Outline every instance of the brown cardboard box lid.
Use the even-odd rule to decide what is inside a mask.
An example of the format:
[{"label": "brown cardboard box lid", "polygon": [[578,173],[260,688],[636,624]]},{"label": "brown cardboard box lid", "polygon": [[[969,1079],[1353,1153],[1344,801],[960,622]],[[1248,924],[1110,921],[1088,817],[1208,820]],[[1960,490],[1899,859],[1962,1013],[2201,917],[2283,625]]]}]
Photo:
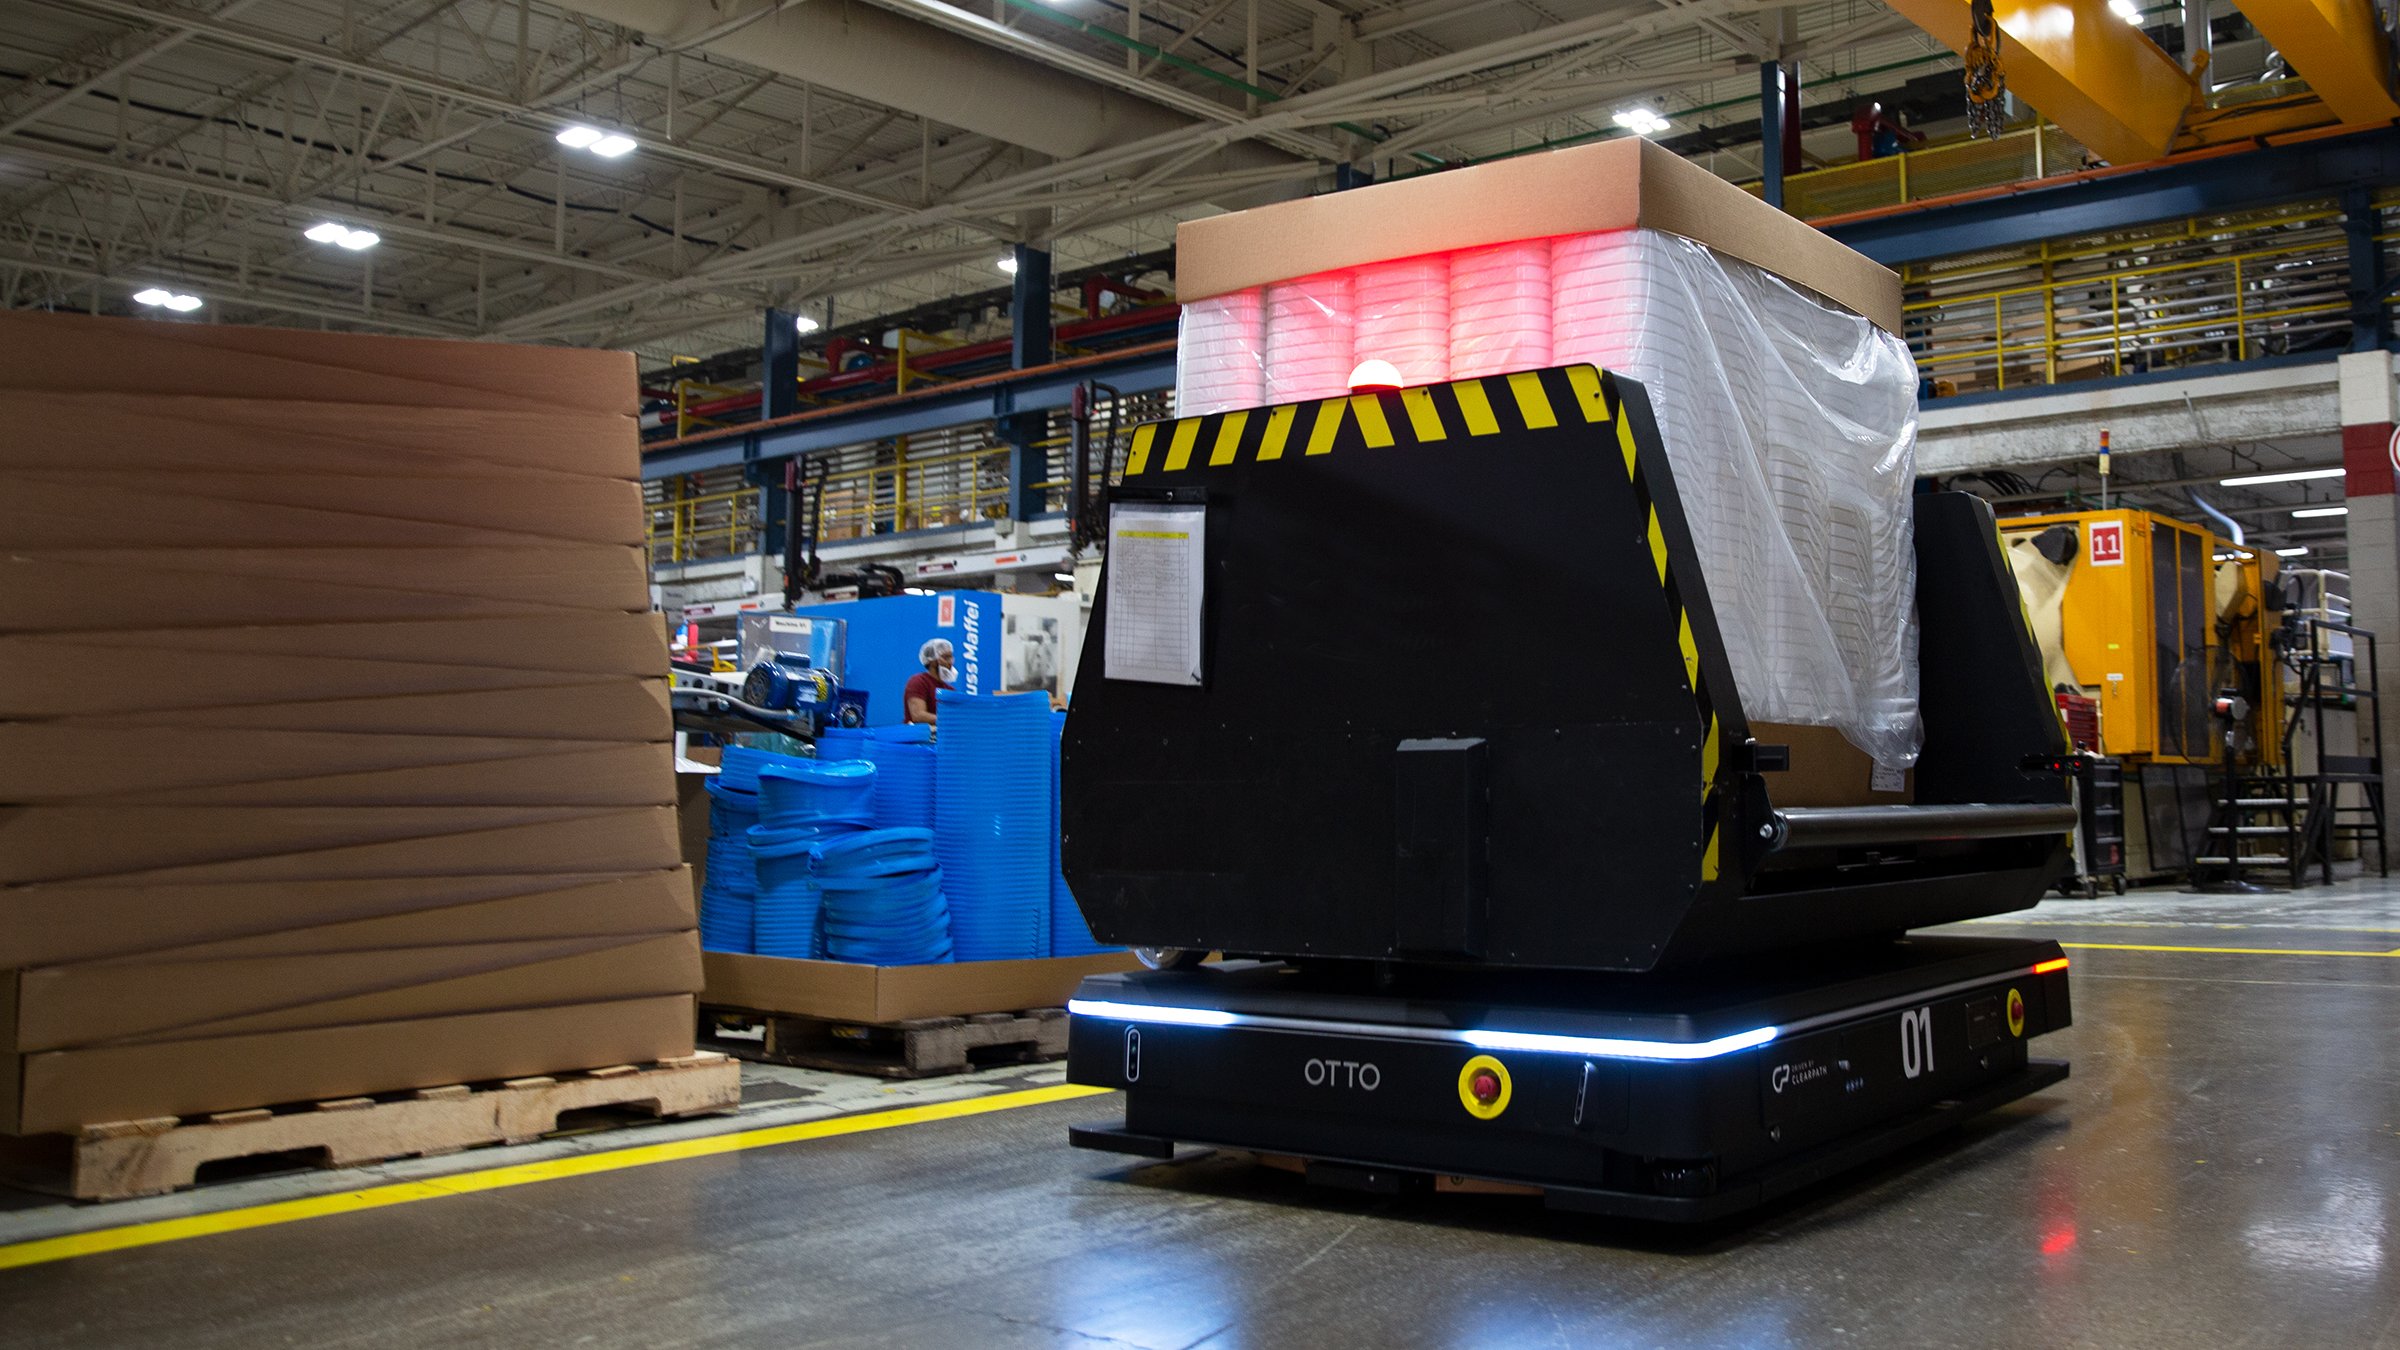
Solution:
[{"label": "brown cardboard box lid", "polygon": [[1128,951],[1091,956],[899,966],[880,966],[712,952],[704,953],[704,1003],[783,1013],[872,1023],[1062,1006],[1084,976],[1134,969],[1139,965]]},{"label": "brown cardboard box lid", "polygon": [[353,730],[401,734],[518,736],[541,739],[662,741],[673,735],[669,695],[664,681],[639,677],[615,677],[582,682],[458,692],[288,701],[205,708],[111,713],[104,717],[66,719],[61,725],[170,728],[211,727],[299,730]]},{"label": "brown cardboard box lid", "polygon": [[0,472],[0,547],[29,550],[81,547],[151,547],[340,546],[345,543],[472,546],[555,541],[633,546],[644,542],[645,512],[638,483],[557,475],[551,482],[463,478],[387,479],[257,474]]},{"label": "brown cardboard box lid", "polygon": [[285,956],[81,964],[20,972],[16,1050],[28,1052],[120,1043],[167,1041],[695,992],[700,982],[698,935],[690,930],[643,935],[582,937]]},{"label": "brown cardboard box lid", "polygon": [[1361,264],[1504,242],[1641,227],[1682,235],[1804,286],[1897,334],[1902,322],[1897,274],[1702,168],[1640,138],[1629,137],[1404,178],[1376,185],[1185,222],[1177,230],[1177,291],[1185,302]]},{"label": "brown cardboard box lid", "polygon": [[[551,765],[566,796],[527,798],[514,786],[506,802],[544,801],[548,804],[665,804],[671,799],[672,753],[664,744],[312,731],[185,728],[168,737],[149,727],[94,727],[0,722],[0,801],[22,804],[70,803],[79,799],[161,794],[183,789],[262,787],[314,779],[313,792],[400,770],[444,770],[465,781],[482,769],[514,779],[524,760],[535,770]],[[608,788],[609,799],[596,803],[582,799],[591,789],[568,780],[585,771],[630,782],[647,775],[640,800],[617,803],[622,787]],[[405,803],[343,802],[327,797],[321,805]],[[271,804],[307,805],[307,796]],[[394,785],[404,791],[412,780],[401,779]]]},{"label": "brown cardboard box lid", "polygon": [[638,412],[638,377],[631,353],[222,325],[207,325],[18,311],[0,315],[0,389],[66,393],[100,393],[273,399],[513,411],[544,407],[632,416]]},{"label": "brown cardboard box lid", "polygon": [[494,873],[629,872],[675,867],[681,863],[673,810],[667,806],[631,809],[505,807],[280,809],[176,807],[110,809],[42,807],[0,810],[0,867],[11,878],[128,886],[168,882],[300,880]]},{"label": "brown cardboard box lid", "polygon": [[37,885],[0,890],[0,968],[64,964],[88,960],[193,959],[370,950],[384,947],[669,931],[689,927],[695,921],[694,886],[689,870],[681,867],[610,876],[589,874],[436,876],[257,883],[170,883],[125,886]]},{"label": "brown cardboard box lid", "polygon": [[[693,1052],[693,998],[682,995],[173,1042],[0,1057],[0,1076],[17,1080],[14,1119],[0,1119],[0,1128],[23,1134],[63,1131],[116,1121],[206,1113],[559,1073],[684,1056]],[[7,1109],[7,1090],[0,1088],[0,1110]]]},{"label": "brown cardboard box lid", "polygon": [[0,439],[0,469],[73,468],[269,473],[482,474],[501,476],[537,471],[633,481],[639,477],[639,426],[636,418],[615,412],[582,412],[553,408],[502,411],[255,399],[96,395],[19,390],[8,395],[12,436]]}]

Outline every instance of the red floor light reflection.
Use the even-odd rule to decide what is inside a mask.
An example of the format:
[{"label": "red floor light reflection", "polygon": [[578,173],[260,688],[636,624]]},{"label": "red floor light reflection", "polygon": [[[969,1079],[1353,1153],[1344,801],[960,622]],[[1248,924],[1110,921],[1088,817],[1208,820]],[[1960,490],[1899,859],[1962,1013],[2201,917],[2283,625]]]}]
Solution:
[{"label": "red floor light reflection", "polygon": [[2056,1256],[2070,1250],[2077,1244],[2078,1232],[2075,1226],[2070,1223],[2052,1229],[2044,1236],[2041,1246],[2044,1256]]}]

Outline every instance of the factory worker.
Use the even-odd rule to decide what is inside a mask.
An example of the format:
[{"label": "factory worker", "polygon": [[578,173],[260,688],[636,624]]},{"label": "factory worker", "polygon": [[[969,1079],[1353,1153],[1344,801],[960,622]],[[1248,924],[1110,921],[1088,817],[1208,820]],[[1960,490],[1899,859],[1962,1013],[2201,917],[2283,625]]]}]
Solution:
[{"label": "factory worker", "polygon": [[904,687],[903,702],[905,721],[910,724],[934,724],[937,720],[937,691],[953,688],[956,676],[952,644],[946,639],[935,638],[924,643],[920,650],[921,672],[911,676]]}]

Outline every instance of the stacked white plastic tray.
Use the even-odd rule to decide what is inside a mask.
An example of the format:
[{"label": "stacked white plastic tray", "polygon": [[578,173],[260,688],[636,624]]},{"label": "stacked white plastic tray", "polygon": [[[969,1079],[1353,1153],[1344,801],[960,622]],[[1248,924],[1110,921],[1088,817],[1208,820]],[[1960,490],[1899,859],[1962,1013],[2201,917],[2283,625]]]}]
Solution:
[{"label": "stacked white plastic tray", "polygon": [[[1637,379],[1648,393],[1684,504],[1745,709],[1753,720],[1832,726],[1891,770],[1913,764],[1919,743],[1911,522],[1917,378],[1905,345],[1869,322],[1755,267],[1661,231],[1629,230],[1534,241],[1370,265],[1186,304],[1177,407],[1185,415],[1340,394],[1354,360],[1390,359],[1410,385],[1586,361]],[[1430,326],[1438,312],[1448,327],[1447,369],[1435,370]]]}]

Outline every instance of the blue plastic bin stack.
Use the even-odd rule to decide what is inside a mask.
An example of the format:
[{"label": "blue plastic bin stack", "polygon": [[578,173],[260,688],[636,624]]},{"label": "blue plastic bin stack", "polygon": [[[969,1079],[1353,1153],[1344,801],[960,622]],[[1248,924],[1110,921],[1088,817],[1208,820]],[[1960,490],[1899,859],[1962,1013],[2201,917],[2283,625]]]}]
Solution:
[{"label": "blue plastic bin stack", "polygon": [[923,724],[873,728],[865,755],[877,767],[877,786],[873,803],[876,828],[913,828],[931,831],[935,825],[935,796],[936,754],[929,727]]},{"label": "blue plastic bin stack", "polygon": [[710,833],[700,903],[699,929],[704,949],[744,954],[754,951],[754,912],[756,885],[748,839],[749,830],[758,822],[760,767],[790,758],[741,747],[728,747],[723,754],[720,772],[705,785],[710,798]]},{"label": "blue plastic bin stack", "polygon": [[823,894],[815,872],[815,849],[826,840],[869,827],[875,767],[863,761],[792,760],[759,769],[759,823],[749,831],[748,840],[756,871],[755,950],[760,955],[806,959],[824,956],[821,916]]},{"label": "blue plastic bin stack", "polygon": [[920,827],[864,830],[821,839],[815,847],[815,878],[822,895],[823,952],[828,959],[883,965],[939,963],[952,960],[951,921],[942,872],[934,857],[932,831]]},{"label": "blue plastic bin stack", "polygon": [[935,850],[946,880],[954,952],[958,961],[1028,959],[1048,952],[1056,837],[1051,771],[1052,717],[1046,695],[1040,693],[982,696],[944,690],[938,695],[939,743],[935,771]]},{"label": "blue plastic bin stack", "polygon": [[1049,955],[1061,957],[1094,955],[1112,949],[1093,938],[1064,876],[1061,855],[1060,782],[1061,740],[1068,713],[1054,712],[1050,743],[1051,786],[1048,794],[1051,814],[1050,910],[1051,914]]},{"label": "blue plastic bin stack", "polygon": [[868,758],[869,732],[859,728],[828,727],[818,734],[815,744],[817,759],[825,761],[860,760]]}]

